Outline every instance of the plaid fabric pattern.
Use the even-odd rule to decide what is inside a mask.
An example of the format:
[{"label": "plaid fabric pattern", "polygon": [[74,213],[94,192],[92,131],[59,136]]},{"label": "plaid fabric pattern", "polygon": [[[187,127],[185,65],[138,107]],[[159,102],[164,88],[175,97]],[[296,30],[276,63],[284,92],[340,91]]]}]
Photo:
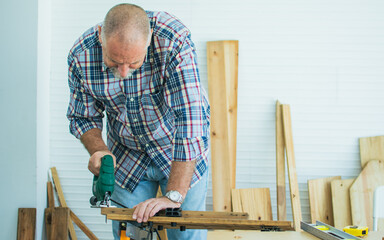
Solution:
[{"label": "plaid fabric pattern", "polygon": [[70,99],[67,116],[70,121],[70,132],[78,138],[87,131],[93,128],[102,129],[102,121],[105,112],[107,119],[107,144],[109,148],[117,158],[116,181],[121,187],[133,191],[143,175],[151,160],[161,169],[165,176],[169,177],[172,161],[187,161],[196,160],[196,169],[191,183],[192,187],[201,177],[207,168],[207,158],[209,146],[209,127],[210,110],[207,95],[201,84],[197,65],[195,47],[188,29],[175,17],[165,12],[153,12],[147,11],[153,33],[151,41],[144,64],[126,79],[115,78],[109,68],[102,61],[102,50],[98,37],[97,25],[86,31],[75,43],[68,55]]}]

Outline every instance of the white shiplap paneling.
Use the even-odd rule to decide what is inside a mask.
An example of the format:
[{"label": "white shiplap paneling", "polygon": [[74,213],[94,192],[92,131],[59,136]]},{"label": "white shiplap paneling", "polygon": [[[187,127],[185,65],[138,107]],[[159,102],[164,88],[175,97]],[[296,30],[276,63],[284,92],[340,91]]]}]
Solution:
[{"label": "white shiplap paneling", "polygon": [[[240,41],[239,64],[238,134],[237,155],[237,184],[238,188],[251,187],[270,187],[275,215],[275,167],[274,104],[277,99],[291,105],[292,119],[297,168],[304,220],[309,220],[307,179],[329,176],[355,177],[360,171],[359,160],[358,137],[384,135],[384,80],[384,2],[378,0],[358,1],[275,0],[267,1],[227,1],[219,0],[150,1],[131,1],[150,10],[164,10],[175,14],[190,28],[198,50],[202,83],[207,88],[206,41],[236,39]],[[68,133],[68,123],[65,117],[68,99],[66,56],[75,39],[89,27],[101,21],[108,9],[120,1],[95,1],[53,0],[52,5],[52,42],[50,100],[50,151],[51,165],[56,166],[61,177],[64,191],[68,204],[91,229],[102,239],[111,239],[110,230],[97,210],[89,209],[88,200],[91,194],[91,175],[87,170],[88,155],[79,142]],[[211,191],[208,192],[208,208],[211,208]],[[87,238],[78,231],[81,240]]]}]

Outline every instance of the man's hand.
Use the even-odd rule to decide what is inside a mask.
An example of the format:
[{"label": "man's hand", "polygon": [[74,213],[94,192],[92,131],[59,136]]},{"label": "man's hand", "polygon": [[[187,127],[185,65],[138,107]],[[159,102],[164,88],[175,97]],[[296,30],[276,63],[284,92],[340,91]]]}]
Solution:
[{"label": "man's hand", "polygon": [[96,152],[92,154],[89,160],[88,169],[96,176],[100,175],[99,174],[101,163],[101,158],[105,156],[106,155],[111,155],[113,159],[114,165],[115,168],[116,166],[116,157],[109,151],[96,151]]},{"label": "man's hand", "polygon": [[181,203],[177,203],[172,201],[166,197],[162,197],[156,198],[152,198],[138,204],[138,205],[134,206],[135,209],[133,214],[132,217],[139,223],[143,222],[147,222],[149,218],[154,216],[158,211],[168,208],[179,208],[181,205]]}]

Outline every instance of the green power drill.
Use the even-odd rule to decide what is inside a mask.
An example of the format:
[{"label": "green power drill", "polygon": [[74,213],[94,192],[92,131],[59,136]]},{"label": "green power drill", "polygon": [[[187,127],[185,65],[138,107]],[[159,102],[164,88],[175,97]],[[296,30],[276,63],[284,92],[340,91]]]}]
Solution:
[{"label": "green power drill", "polygon": [[92,191],[94,196],[90,197],[90,203],[92,208],[107,207],[111,207],[111,196],[114,190],[115,177],[114,172],[114,164],[113,159],[111,155],[106,155],[101,158],[101,165],[100,169],[99,176],[94,176],[93,181]]}]

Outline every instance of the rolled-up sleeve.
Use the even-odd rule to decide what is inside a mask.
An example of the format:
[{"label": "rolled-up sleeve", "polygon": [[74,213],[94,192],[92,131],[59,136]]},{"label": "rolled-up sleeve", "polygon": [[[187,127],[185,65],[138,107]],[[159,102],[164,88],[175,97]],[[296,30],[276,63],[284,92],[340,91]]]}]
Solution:
[{"label": "rolled-up sleeve", "polygon": [[69,127],[71,135],[72,133],[78,139],[86,132],[91,129],[96,128],[102,129],[103,124],[102,123],[104,107],[102,103],[91,96],[89,92],[87,92],[84,86],[84,77],[76,57],[70,54],[68,57],[68,81],[70,92],[70,99],[68,108],[67,113],[67,117],[70,122]]},{"label": "rolled-up sleeve", "polygon": [[188,34],[183,40],[176,44],[170,57],[166,72],[165,96],[167,104],[172,108],[176,116],[175,123],[175,131],[173,141],[173,161],[189,161],[197,159],[205,150],[209,136],[207,136],[206,128],[207,120],[203,108],[203,98],[196,58],[195,47]]}]

